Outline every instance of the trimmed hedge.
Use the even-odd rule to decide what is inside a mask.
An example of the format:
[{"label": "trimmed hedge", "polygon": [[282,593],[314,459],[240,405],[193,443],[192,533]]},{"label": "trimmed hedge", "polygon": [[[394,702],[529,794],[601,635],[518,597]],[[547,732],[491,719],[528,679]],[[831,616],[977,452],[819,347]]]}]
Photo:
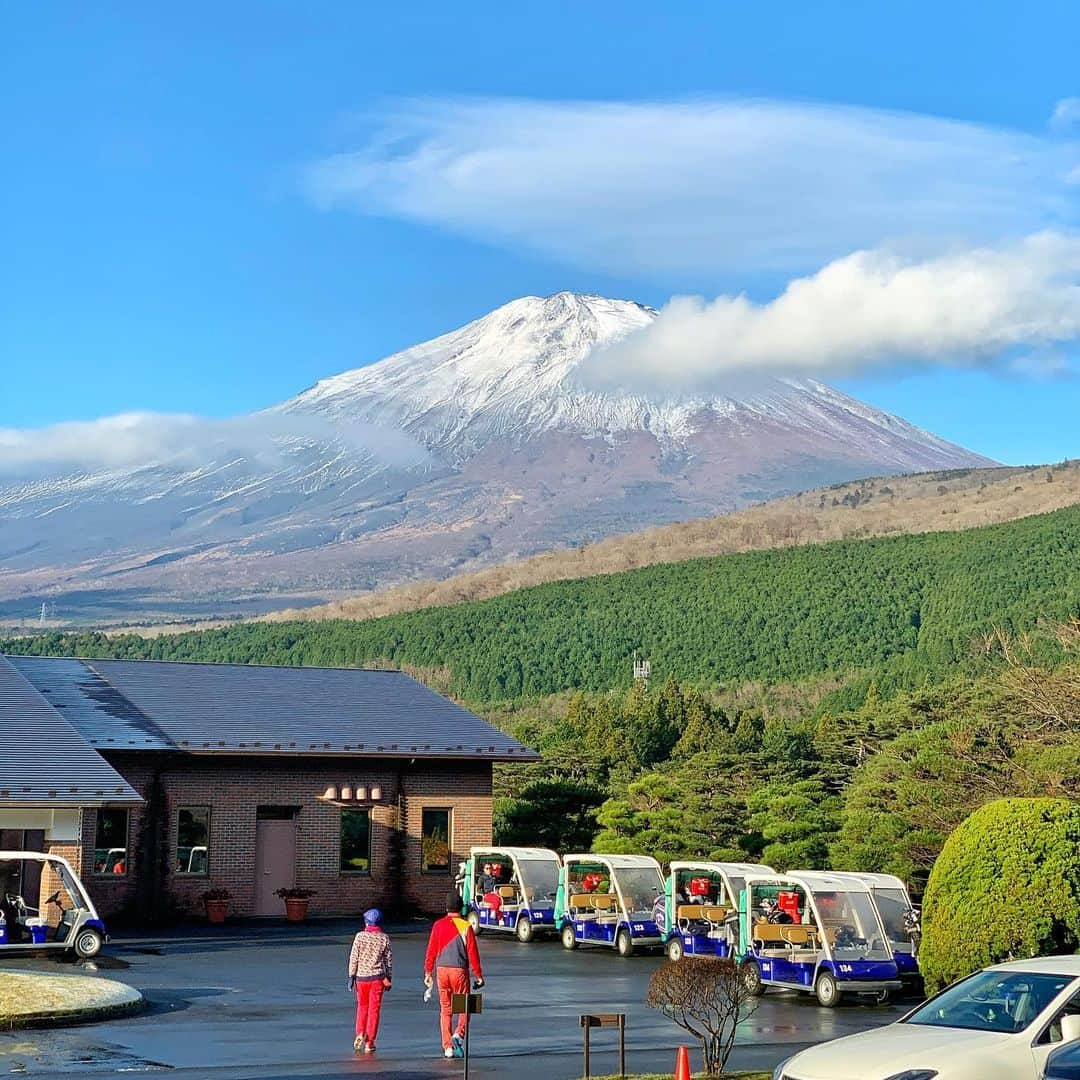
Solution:
[{"label": "trimmed hedge", "polygon": [[988,803],[967,818],[948,838],[931,872],[924,898],[921,967],[930,993],[980,968],[1006,960],[1076,952],[1080,936],[1080,803],[1064,798],[1007,798]]}]

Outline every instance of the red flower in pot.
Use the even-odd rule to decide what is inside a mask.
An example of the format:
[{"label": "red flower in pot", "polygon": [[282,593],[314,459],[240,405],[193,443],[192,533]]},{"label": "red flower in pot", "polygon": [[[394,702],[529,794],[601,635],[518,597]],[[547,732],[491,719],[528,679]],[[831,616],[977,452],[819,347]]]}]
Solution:
[{"label": "red flower in pot", "polygon": [[287,922],[300,922],[306,920],[310,898],[316,895],[316,890],[300,887],[283,887],[275,891],[275,895],[283,899],[285,905]]}]

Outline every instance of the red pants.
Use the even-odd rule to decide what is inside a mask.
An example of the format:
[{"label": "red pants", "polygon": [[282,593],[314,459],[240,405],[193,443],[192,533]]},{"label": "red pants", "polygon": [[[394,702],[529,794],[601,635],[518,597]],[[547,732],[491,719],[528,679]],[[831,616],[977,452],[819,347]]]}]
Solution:
[{"label": "red pants", "polygon": [[355,988],[357,1000],[356,1027],[356,1036],[364,1035],[369,1046],[374,1046],[378,1030],[384,986],[381,980],[365,982],[357,982]]},{"label": "red pants", "polygon": [[[452,1047],[452,994],[467,994],[469,990],[468,972],[463,969],[438,967],[436,971],[440,1008],[440,1024],[443,1049]],[[464,1038],[467,1016],[463,1014],[458,1017],[456,1034]]]}]

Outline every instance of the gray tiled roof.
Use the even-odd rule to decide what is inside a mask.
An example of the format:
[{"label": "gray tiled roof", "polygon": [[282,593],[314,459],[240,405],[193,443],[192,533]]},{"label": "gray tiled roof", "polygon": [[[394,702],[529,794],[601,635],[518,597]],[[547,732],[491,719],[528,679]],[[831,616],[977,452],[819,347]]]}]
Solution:
[{"label": "gray tiled roof", "polygon": [[91,744],[102,749],[151,749],[162,746],[198,753],[354,754],[361,756],[464,758],[535,761],[536,755],[477,716],[400,672],[353,669],[335,669],[150,661],[80,660],[12,657],[12,663],[49,698]]},{"label": "gray tiled roof", "polygon": [[57,804],[136,803],[142,800],[129,785],[4,657],[0,655],[0,804]]},{"label": "gray tiled roof", "polygon": [[118,691],[100,676],[89,663],[75,659],[27,656],[8,656],[8,661],[29,680],[57,711],[73,724],[86,741],[95,746],[113,749],[173,749],[167,736]]}]

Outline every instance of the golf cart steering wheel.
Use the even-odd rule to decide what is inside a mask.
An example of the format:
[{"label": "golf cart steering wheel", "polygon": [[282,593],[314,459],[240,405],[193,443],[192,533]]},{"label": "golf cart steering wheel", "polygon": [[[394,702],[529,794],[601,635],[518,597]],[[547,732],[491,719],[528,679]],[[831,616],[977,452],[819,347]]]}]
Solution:
[{"label": "golf cart steering wheel", "polygon": [[47,898],[45,902],[46,906],[54,904],[62,910],[63,906],[60,899],[62,891],[58,890]]}]

